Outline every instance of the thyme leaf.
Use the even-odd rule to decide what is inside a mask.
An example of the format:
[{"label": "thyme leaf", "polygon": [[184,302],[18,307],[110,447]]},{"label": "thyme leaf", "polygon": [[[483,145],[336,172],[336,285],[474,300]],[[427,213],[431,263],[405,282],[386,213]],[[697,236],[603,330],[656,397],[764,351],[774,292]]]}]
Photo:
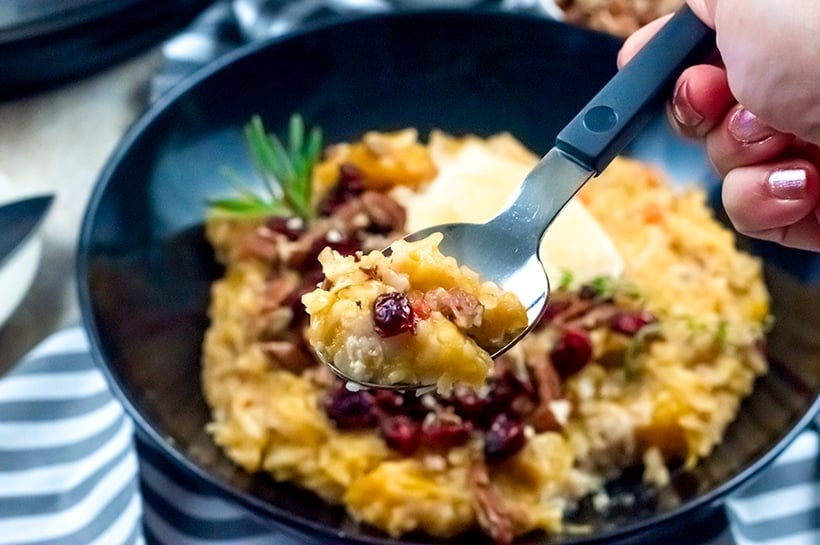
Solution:
[{"label": "thyme leaf", "polygon": [[614,296],[616,289],[616,280],[610,276],[602,276],[592,279],[587,285],[594,290],[595,296],[601,299],[607,299]]},{"label": "thyme leaf", "polygon": [[624,356],[624,370],[627,378],[631,380],[637,376],[638,368],[638,357],[647,350],[648,346],[651,341],[660,337],[662,332],[661,324],[657,322],[653,322],[640,328],[631,339]]},{"label": "thyme leaf", "polygon": [[721,349],[725,349],[728,344],[728,329],[729,323],[725,320],[719,320],[716,327],[715,334],[715,340],[718,345]]},{"label": "thyme leaf", "polygon": [[562,269],[561,274],[558,285],[558,289],[567,290],[571,287],[574,279],[574,272],[568,269]]}]

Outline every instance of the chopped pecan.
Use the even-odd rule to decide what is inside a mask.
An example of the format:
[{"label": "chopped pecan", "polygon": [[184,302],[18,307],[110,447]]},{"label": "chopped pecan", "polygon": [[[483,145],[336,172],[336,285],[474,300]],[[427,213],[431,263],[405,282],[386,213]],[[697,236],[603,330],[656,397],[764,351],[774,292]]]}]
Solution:
[{"label": "chopped pecan", "polygon": [[273,278],[266,283],[261,309],[264,312],[272,311],[280,307],[287,298],[297,287],[297,283],[295,279],[290,278],[283,276],[279,276]]},{"label": "chopped pecan", "polygon": [[270,362],[278,367],[289,371],[295,374],[300,374],[306,369],[314,365],[314,360],[309,353],[296,343],[291,341],[270,341],[259,344],[262,351],[268,358]]},{"label": "chopped pecan", "polygon": [[538,395],[538,403],[534,410],[528,417],[528,421],[537,432],[554,431],[560,430],[562,426],[553,411],[551,405],[552,401],[560,399],[562,394],[562,387],[560,377],[551,362],[547,353],[539,350],[528,357],[528,364],[531,368]]},{"label": "chopped pecan", "polygon": [[577,294],[572,294],[558,298],[557,296],[550,300],[544,313],[541,317],[536,327],[541,328],[551,325],[559,326],[584,316],[595,304],[593,300],[579,297]]},{"label": "chopped pecan", "polygon": [[406,220],[406,212],[403,206],[402,206],[386,194],[376,191],[365,191],[361,196],[361,202],[365,211],[373,225],[379,228],[379,230],[388,232],[398,230],[404,227]]},{"label": "chopped pecan", "polygon": [[313,223],[303,235],[295,241],[285,246],[282,253],[282,257],[289,268],[296,269],[300,269],[310,255],[317,242],[326,237],[327,234],[331,227],[330,222],[320,220]]},{"label": "chopped pecan", "polygon": [[424,293],[424,301],[431,310],[437,310],[463,330],[481,326],[483,320],[484,308],[474,296],[458,288],[454,288],[447,290],[443,288],[435,288]]},{"label": "chopped pecan", "polygon": [[280,258],[281,246],[281,236],[266,226],[263,225],[255,229],[243,238],[238,254],[240,257],[255,257],[269,263],[274,264],[278,262]]},{"label": "chopped pecan", "polygon": [[348,230],[359,229],[367,227],[369,223],[368,215],[361,197],[357,197],[347,200],[336,208],[332,217],[333,221],[340,227]]},{"label": "chopped pecan", "polygon": [[498,545],[509,545],[514,541],[516,528],[525,517],[524,513],[519,512],[503,498],[502,494],[492,486],[487,465],[483,462],[476,461],[471,465],[468,478],[470,487],[473,493],[474,505],[479,525],[489,533],[494,542]]},{"label": "chopped pecan", "polygon": [[329,366],[325,365],[315,365],[309,368],[302,374],[302,378],[315,385],[328,390],[334,383],[338,382],[338,378],[331,370]]},{"label": "chopped pecan", "polygon": [[293,320],[294,314],[292,309],[286,306],[282,306],[263,313],[259,315],[255,321],[256,338],[262,341],[281,339],[288,333]]},{"label": "chopped pecan", "polygon": [[402,235],[398,233],[379,233],[365,232],[361,241],[361,248],[364,253],[368,253],[374,250],[383,250]]},{"label": "chopped pecan", "polygon": [[594,305],[588,308],[585,313],[576,316],[572,319],[565,321],[563,325],[570,329],[582,329],[591,330],[602,325],[608,324],[613,318],[621,312],[617,306],[611,302],[602,302]]}]

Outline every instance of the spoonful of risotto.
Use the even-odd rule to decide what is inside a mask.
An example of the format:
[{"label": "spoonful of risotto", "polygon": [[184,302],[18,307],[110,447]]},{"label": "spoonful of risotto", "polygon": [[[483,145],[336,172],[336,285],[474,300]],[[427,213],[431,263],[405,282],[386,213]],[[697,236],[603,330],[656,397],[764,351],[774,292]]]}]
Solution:
[{"label": "spoonful of risotto", "polygon": [[681,72],[714,46],[713,34],[685,5],[628,65],[619,72],[558,135],[554,147],[536,164],[498,215],[484,224],[457,223],[434,226],[411,234],[381,252],[345,257],[326,248],[319,256],[326,279],[318,289],[302,297],[310,318],[308,339],[316,353],[351,385],[382,388],[450,390],[455,384],[482,385],[492,366],[492,359],[504,353],[536,325],[545,308],[551,286],[538,253],[542,237],[559,212],[589,179],[601,172],[632,139],[662,101]]}]

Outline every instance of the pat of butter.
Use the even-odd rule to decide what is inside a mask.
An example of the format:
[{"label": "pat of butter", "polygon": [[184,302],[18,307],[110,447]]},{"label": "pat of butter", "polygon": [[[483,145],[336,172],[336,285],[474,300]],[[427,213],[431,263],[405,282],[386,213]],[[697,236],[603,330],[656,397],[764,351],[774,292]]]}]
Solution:
[{"label": "pat of butter", "polygon": [[[509,196],[533,167],[537,159],[509,134],[497,135],[486,140],[476,137],[454,138],[435,131],[430,138],[429,150],[438,169],[438,176],[419,193],[400,186],[394,190],[393,196],[407,208],[407,229],[411,232],[437,224],[456,222],[484,222],[496,215]],[[547,272],[554,286],[565,270],[572,272],[573,286],[601,276],[619,277],[623,271],[624,262],[611,239],[580,201],[573,199],[566,206],[548,229],[541,246],[541,256]]]}]

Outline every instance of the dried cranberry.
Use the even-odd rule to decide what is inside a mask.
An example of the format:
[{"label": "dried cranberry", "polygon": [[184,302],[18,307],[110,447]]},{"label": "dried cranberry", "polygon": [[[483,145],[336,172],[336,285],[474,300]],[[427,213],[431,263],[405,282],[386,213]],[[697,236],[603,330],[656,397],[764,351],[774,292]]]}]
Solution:
[{"label": "dried cranberry", "polygon": [[345,163],[340,165],[337,179],[337,183],[333,190],[329,192],[321,204],[320,209],[323,214],[329,215],[338,207],[345,202],[364,193],[364,186],[362,173],[357,167],[351,164]]},{"label": "dried cranberry", "polygon": [[508,390],[515,396],[523,395],[528,396],[532,395],[534,392],[531,383],[527,380],[520,377],[516,373],[509,369],[506,369],[502,375],[502,379]]},{"label": "dried cranberry", "polygon": [[334,250],[345,256],[353,255],[354,254],[361,249],[361,243],[356,237],[347,235],[339,240],[329,241],[327,245]]},{"label": "dried cranberry", "polygon": [[403,393],[384,389],[373,390],[373,396],[377,407],[386,414],[400,414],[418,420],[423,419],[430,410],[423,403],[420,397],[413,392],[407,392]]},{"label": "dried cranberry", "polygon": [[400,413],[403,406],[403,396],[398,392],[386,389],[377,389],[373,391],[373,396],[377,407],[382,410],[388,413]]},{"label": "dried cranberry", "polygon": [[288,240],[293,241],[297,240],[304,232],[304,223],[300,218],[296,217],[284,218],[286,217],[271,217],[266,222],[266,226],[274,232],[284,235]]},{"label": "dried cranberry", "polygon": [[326,277],[320,266],[314,267],[308,267],[301,269],[301,281],[302,285],[309,287],[312,289],[325,281]]},{"label": "dried cranberry", "polygon": [[654,323],[656,319],[652,314],[646,311],[638,311],[636,312],[621,312],[613,316],[610,321],[610,326],[613,330],[630,336],[635,334],[644,326]]},{"label": "dried cranberry", "polygon": [[485,434],[484,451],[485,459],[492,462],[500,461],[509,457],[521,450],[526,442],[526,437],[524,431],[524,426],[521,421],[509,418],[506,414],[500,414],[494,420],[488,431]]},{"label": "dried cranberry", "polygon": [[352,255],[357,251],[361,249],[361,243],[355,236],[337,231],[331,231],[323,237],[319,238],[313,242],[306,256],[305,262],[309,264],[316,263],[319,254],[325,247],[329,247],[334,250],[345,256]]},{"label": "dried cranberry", "polygon": [[339,385],[332,392],[325,404],[325,411],[328,417],[341,429],[360,429],[372,427],[377,424],[377,417],[373,397],[368,391],[350,391],[343,385]]},{"label": "dried cranberry", "polygon": [[578,372],[590,361],[592,354],[592,346],[590,338],[588,334],[585,330],[577,329],[569,329],[564,332],[562,336],[554,346],[550,353],[550,358],[556,370],[563,379]]},{"label": "dried cranberry", "polygon": [[419,446],[421,442],[421,425],[416,421],[407,416],[401,415],[396,415],[382,419],[380,425],[381,433],[387,446],[406,456],[412,454]]},{"label": "dried cranberry", "polygon": [[489,426],[496,415],[508,412],[521,416],[525,415],[533,409],[535,404],[535,393],[531,385],[523,381],[512,371],[506,369],[490,381],[489,406],[485,411],[482,425]]},{"label": "dried cranberry", "polygon": [[436,417],[424,422],[422,429],[422,441],[431,447],[437,449],[447,449],[462,445],[468,441],[470,437],[471,431],[469,424],[458,417],[454,415],[437,415]]},{"label": "dried cranberry", "polygon": [[350,163],[343,163],[339,166],[338,183],[337,181],[339,187],[350,194],[359,195],[364,192],[363,174],[358,167]]},{"label": "dried cranberry", "polygon": [[307,313],[304,305],[301,300],[304,294],[311,292],[315,289],[315,285],[311,286],[302,287],[293,291],[287,296],[283,302],[283,306],[291,308],[293,315],[291,324],[297,325],[307,321]]},{"label": "dried cranberry", "polygon": [[410,305],[408,300],[403,294],[396,292],[392,292],[378,295],[373,303],[373,318],[375,331],[382,337],[390,337],[406,332],[415,332],[415,315]]},{"label": "dried cranberry", "polygon": [[450,403],[457,414],[466,420],[477,423],[481,422],[490,404],[490,399],[485,396],[480,396],[477,392],[470,390],[465,391],[456,392],[450,400]]}]

